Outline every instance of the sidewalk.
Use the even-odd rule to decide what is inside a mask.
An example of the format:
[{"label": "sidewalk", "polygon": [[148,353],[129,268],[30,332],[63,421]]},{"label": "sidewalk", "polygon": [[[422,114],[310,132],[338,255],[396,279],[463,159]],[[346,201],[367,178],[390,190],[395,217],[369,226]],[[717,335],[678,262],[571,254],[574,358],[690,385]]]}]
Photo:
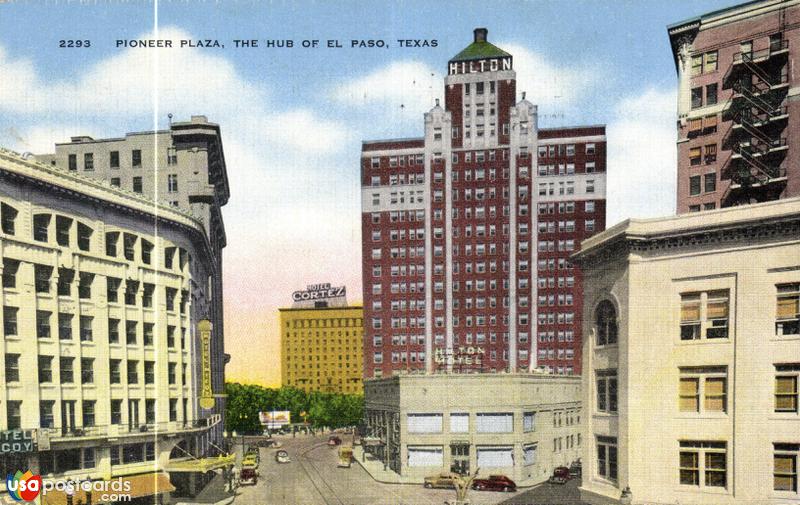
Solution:
[{"label": "sidewalk", "polygon": [[[388,468],[384,470],[384,466],[383,462],[367,454],[366,459],[362,461],[364,451],[362,446],[355,446],[353,449],[353,457],[356,461],[375,481],[390,484],[424,484],[424,477],[415,477],[401,476]],[[547,481],[546,476],[537,478],[532,478],[516,482],[518,488],[530,488],[541,484]],[[431,475],[436,474],[437,470],[432,470]],[[481,475],[485,474],[481,471]]]},{"label": "sidewalk", "polygon": [[423,484],[425,478],[415,477],[403,477],[388,468],[385,471],[383,462],[368,454],[364,460],[364,450],[362,446],[353,446],[353,457],[358,464],[362,466],[373,479],[378,482],[390,484]]}]

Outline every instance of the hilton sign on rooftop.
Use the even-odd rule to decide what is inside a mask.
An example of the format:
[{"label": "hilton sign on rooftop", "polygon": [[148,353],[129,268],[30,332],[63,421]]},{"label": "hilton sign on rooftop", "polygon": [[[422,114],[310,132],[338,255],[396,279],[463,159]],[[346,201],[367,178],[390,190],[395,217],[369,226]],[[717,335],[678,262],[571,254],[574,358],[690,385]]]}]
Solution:
[{"label": "hilton sign on rooftop", "polygon": [[512,70],[512,56],[499,58],[490,58],[478,60],[455,62],[450,62],[448,71],[449,75],[475,73],[491,71],[490,72]]}]

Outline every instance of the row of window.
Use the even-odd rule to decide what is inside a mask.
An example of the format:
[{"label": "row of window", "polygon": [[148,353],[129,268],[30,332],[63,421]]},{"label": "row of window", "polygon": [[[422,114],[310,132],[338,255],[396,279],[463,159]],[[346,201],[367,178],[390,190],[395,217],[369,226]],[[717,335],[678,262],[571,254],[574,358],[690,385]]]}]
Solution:
[{"label": "row of window", "polygon": [[[576,168],[574,163],[562,164],[548,164],[550,165],[540,164],[538,167],[538,176],[574,175],[576,172]],[[595,173],[596,169],[596,164],[593,162],[586,162],[584,168],[585,173]]]},{"label": "row of window", "polygon": [[[5,337],[13,337],[18,335],[18,307],[3,306],[3,329]],[[37,338],[44,339],[52,338],[51,323],[53,312],[44,310],[36,310],[36,330]],[[74,315],[67,313],[58,313],[58,326],[57,331],[59,340],[70,340],[74,339],[73,328]],[[79,316],[79,336],[81,342],[90,342],[94,340],[94,318],[90,316]],[[125,320],[126,345],[138,345],[138,321]],[[120,319],[108,318],[108,342],[117,345],[120,341]],[[143,346],[153,346],[155,338],[155,324],[146,322],[142,324]],[[176,341],[177,327],[173,325],[167,325],[166,343],[169,349],[176,348]],[[185,350],[187,329],[181,326],[180,335],[180,347]]]},{"label": "row of window", "polygon": [[715,171],[701,175],[697,175],[689,177],[689,196],[697,196],[706,193],[712,193],[716,191],[716,187],[717,175]]},{"label": "row of window", "polygon": [[[538,154],[539,158],[548,158],[561,157],[565,156],[570,157],[575,156],[576,152],[576,144],[557,144],[555,145],[540,145],[538,148]],[[595,143],[586,143],[584,146],[584,153],[587,155],[592,155],[596,154],[596,148]]]},{"label": "row of window", "polygon": [[[548,183],[539,183],[538,188],[538,192],[539,196],[568,195],[575,194],[575,181],[560,181],[557,185],[557,194],[556,191],[556,183],[552,182]],[[586,180],[584,184],[584,193],[591,194],[595,192],[595,180]]]},{"label": "row of window", "polygon": [[[69,356],[61,356],[59,360],[58,384],[70,384],[75,383],[76,375],[75,364],[76,358]],[[53,364],[54,356],[38,355],[38,380],[40,384],[54,383]],[[6,383],[20,382],[19,354],[5,353]],[[80,370],[79,375],[81,384],[91,384],[95,383],[94,364],[95,358],[84,357],[80,359]],[[109,359],[110,370],[109,379],[111,384],[121,384],[121,359]],[[156,361],[144,361],[144,384],[155,384],[156,372]],[[127,360],[127,384],[138,384],[138,360]],[[170,362],[168,366],[167,379],[169,385],[178,385],[177,371],[178,363]],[[183,363],[181,369],[180,384],[186,385],[187,364]]]},{"label": "row of window", "polygon": [[[97,427],[95,416],[97,400],[82,400],[79,405],[81,406],[81,426],[75,424],[76,400],[61,400],[62,425],[61,429],[65,431],[73,431],[83,428],[90,428]],[[9,430],[16,429],[29,428],[34,423],[22,419],[22,400],[10,400],[6,402],[7,425]],[[54,416],[55,400],[40,400],[39,405],[39,428],[56,428]],[[121,425],[123,417],[123,399],[113,399],[109,401],[110,411],[110,425]],[[139,427],[139,405],[140,399],[128,399],[128,426],[133,427]],[[156,399],[145,399],[145,425],[151,425],[156,424]],[[178,398],[169,398],[169,419],[172,423],[178,420]],[[183,419],[187,420],[188,400],[183,398]]]}]

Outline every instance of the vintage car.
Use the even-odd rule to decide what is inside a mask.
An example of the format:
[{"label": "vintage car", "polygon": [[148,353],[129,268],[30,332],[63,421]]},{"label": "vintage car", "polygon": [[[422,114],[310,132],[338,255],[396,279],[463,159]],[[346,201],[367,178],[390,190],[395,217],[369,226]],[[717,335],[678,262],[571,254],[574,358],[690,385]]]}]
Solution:
[{"label": "vintage car", "polygon": [[255,485],[257,484],[258,473],[256,469],[252,468],[245,467],[240,471],[239,482],[242,485],[246,485],[250,484]]},{"label": "vintage car", "polygon": [[472,489],[484,491],[491,491],[516,492],[516,484],[509,478],[503,475],[491,475],[487,478],[477,478],[473,480]]},{"label": "vintage car", "polygon": [[242,460],[242,468],[258,468],[259,464],[259,460],[251,455],[246,455]]},{"label": "vintage car", "polygon": [[429,488],[455,488],[454,481],[459,477],[455,474],[447,473],[443,473],[437,475],[425,477],[424,480],[424,487]]},{"label": "vintage car", "polygon": [[554,469],[553,474],[548,481],[553,484],[564,484],[570,480],[570,469],[564,466],[560,466]]},{"label": "vintage car", "polygon": [[332,446],[336,446],[341,445],[342,441],[340,437],[335,435],[331,435],[328,439],[327,445]]},{"label": "vintage car", "polygon": [[275,459],[277,463],[290,463],[291,461],[287,451],[283,450],[278,450],[275,454]]}]

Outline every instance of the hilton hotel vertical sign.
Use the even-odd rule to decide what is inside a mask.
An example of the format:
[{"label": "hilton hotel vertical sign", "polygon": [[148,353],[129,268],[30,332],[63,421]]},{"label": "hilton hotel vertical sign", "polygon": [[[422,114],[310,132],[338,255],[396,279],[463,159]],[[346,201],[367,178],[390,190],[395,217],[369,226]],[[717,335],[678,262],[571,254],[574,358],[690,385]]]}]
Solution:
[{"label": "hilton hotel vertical sign", "polygon": [[199,406],[204,409],[212,409],[215,404],[212,382],[211,347],[212,323],[206,319],[198,321],[198,329],[200,337],[201,353],[201,381]]}]

